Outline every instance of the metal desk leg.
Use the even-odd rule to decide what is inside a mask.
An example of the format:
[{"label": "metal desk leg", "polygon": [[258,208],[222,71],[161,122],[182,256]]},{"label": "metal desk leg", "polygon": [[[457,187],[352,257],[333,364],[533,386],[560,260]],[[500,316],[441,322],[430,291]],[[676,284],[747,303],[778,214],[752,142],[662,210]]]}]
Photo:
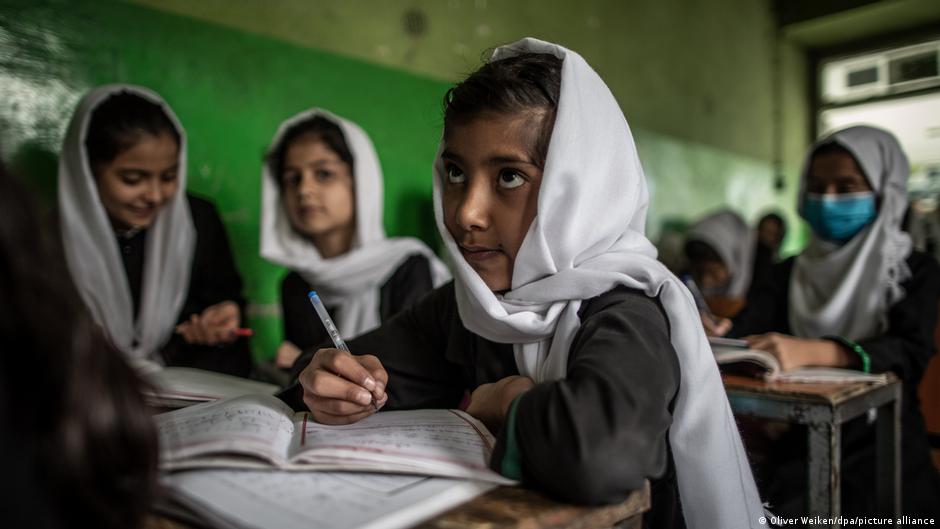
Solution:
[{"label": "metal desk leg", "polygon": [[841,425],[827,422],[808,424],[809,461],[808,484],[808,504],[810,516],[837,517],[841,514],[840,482],[841,478]]},{"label": "metal desk leg", "polygon": [[896,518],[900,517],[901,482],[900,477],[900,398],[898,394],[898,398],[879,407],[876,428],[876,452],[875,456],[876,474],[875,490],[876,494],[876,504],[879,514],[889,514]]}]

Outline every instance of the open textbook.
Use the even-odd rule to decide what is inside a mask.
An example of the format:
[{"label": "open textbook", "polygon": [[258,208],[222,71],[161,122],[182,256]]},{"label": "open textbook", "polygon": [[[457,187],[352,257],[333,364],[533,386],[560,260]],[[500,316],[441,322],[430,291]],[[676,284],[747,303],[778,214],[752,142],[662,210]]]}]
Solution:
[{"label": "open textbook", "polygon": [[195,526],[208,526],[218,529],[398,529],[412,526],[483,493],[494,487],[493,483],[453,479],[361,473],[297,472],[245,470],[197,470],[168,474],[163,477],[163,483],[170,492],[170,501],[157,507],[165,514]]},{"label": "open textbook", "polygon": [[276,468],[284,470],[321,470],[375,472],[465,478],[508,484],[514,483],[489,469],[488,464],[495,441],[483,424],[465,413],[455,410],[420,410],[380,412],[351,425],[332,426],[316,423],[308,412],[295,412],[276,397],[265,395],[251,395],[233,399],[203,404],[156,415],[161,451],[161,467],[167,470],[194,468]]},{"label": "open textbook", "polygon": [[777,358],[769,352],[749,348],[747,342],[743,340],[710,337],[709,342],[716,360],[721,368],[722,372],[750,376],[776,382],[821,383],[856,382],[883,382],[887,380],[886,374],[870,374],[855,370],[825,367],[805,367],[783,371]]},{"label": "open textbook", "polygon": [[153,387],[145,392],[145,396],[151,404],[168,408],[184,407],[199,403],[253,394],[263,394],[272,395],[280,389],[275,385],[210,371],[193,368],[179,367],[161,367],[154,364],[152,368],[140,370],[141,374]]}]

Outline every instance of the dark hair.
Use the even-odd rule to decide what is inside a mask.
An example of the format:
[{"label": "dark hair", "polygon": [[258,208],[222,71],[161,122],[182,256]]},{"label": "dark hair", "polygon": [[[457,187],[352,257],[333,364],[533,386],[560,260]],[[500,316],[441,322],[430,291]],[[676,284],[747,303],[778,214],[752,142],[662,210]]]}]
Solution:
[{"label": "dark hair", "polygon": [[121,92],[110,96],[97,106],[91,113],[85,141],[85,146],[91,166],[93,170],[101,164],[112,162],[118,155],[134,146],[145,134],[155,136],[169,133],[176,141],[178,146],[180,142],[180,134],[161,106],[138,95],[128,92]]},{"label": "dark hair", "polygon": [[286,130],[281,140],[269,154],[267,160],[274,178],[280,184],[286,152],[292,143],[300,138],[308,135],[317,140],[321,141],[330,149],[336,153],[338,157],[350,167],[350,172],[354,175],[354,159],[345,139],[343,132],[339,125],[333,121],[320,115],[316,115],[293,125]]},{"label": "dark hair", "polygon": [[554,55],[538,53],[522,53],[485,64],[460,83],[448,90],[444,96],[443,105],[445,133],[449,127],[466,123],[487,112],[502,114],[531,113],[535,116],[543,116],[541,127],[533,141],[535,148],[533,155],[537,164],[544,167],[560,94],[562,60]]},{"label": "dark hair", "polygon": [[25,473],[24,482],[12,490],[13,498],[4,498],[36,527],[67,527],[79,520],[82,525],[114,529],[139,526],[155,495],[157,454],[155,430],[140,389],[142,382],[120,353],[107,340],[91,318],[69,276],[60,242],[41,227],[33,195],[0,164],[0,300],[0,344],[0,418],[3,422],[2,443],[17,452],[3,451],[12,466]]},{"label": "dark hair", "polygon": [[766,221],[771,221],[775,222],[779,225],[782,239],[786,232],[786,223],[783,217],[779,214],[775,212],[769,212],[761,217],[758,222],[758,227]]},{"label": "dark hair", "polygon": [[689,263],[712,262],[724,263],[724,260],[712,246],[702,241],[696,240],[690,240],[685,243],[685,254]]}]

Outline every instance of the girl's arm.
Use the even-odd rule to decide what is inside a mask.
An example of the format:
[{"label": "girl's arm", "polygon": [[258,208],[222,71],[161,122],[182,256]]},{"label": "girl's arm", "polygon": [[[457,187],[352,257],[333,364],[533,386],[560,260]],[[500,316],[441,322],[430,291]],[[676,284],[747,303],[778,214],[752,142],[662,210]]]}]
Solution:
[{"label": "girl's arm", "polygon": [[919,381],[934,350],[934,330],[937,324],[938,302],[940,295],[940,266],[932,256],[915,252],[908,260],[912,275],[903,285],[906,293],[905,298],[892,307],[888,314],[888,329],[883,335],[857,342],[870,357],[872,372],[882,372],[891,371],[907,382],[915,384]]},{"label": "girl's arm", "polygon": [[[453,284],[447,284],[426,295],[416,304],[400,313],[377,329],[348,342],[349,349],[356,355],[375,355],[388,375],[387,391],[388,400],[383,409],[436,408],[456,408],[459,404],[466,385],[459,367],[448,360],[445,353],[448,339],[453,339],[456,332],[469,333],[460,327],[455,308]],[[281,397],[296,409],[302,409],[303,388],[298,386],[284,392]],[[309,365],[318,348],[309,348],[295,363],[293,370],[296,378]],[[321,347],[333,347],[328,342]]]},{"label": "girl's arm", "polygon": [[644,479],[660,477],[667,469],[668,453],[667,434],[672,421],[672,407],[679,385],[679,363],[670,341],[667,321],[657,301],[637,292],[621,289],[595,299],[582,313],[582,325],[571,346],[567,379],[540,384],[516,398],[500,433],[491,467],[567,501],[585,504],[610,503],[623,500],[630,492],[641,487]]}]

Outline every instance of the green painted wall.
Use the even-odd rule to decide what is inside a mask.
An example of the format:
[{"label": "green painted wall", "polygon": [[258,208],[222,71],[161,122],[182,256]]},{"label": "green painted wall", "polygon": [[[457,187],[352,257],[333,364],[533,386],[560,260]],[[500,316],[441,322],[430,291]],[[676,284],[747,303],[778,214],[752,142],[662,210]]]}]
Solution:
[{"label": "green painted wall", "polygon": [[[3,151],[47,197],[54,190],[55,154],[72,107],[83,92],[96,84],[119,81],[148,85],[165,96],[190,132],[190,188],[213,198],[223,212],[251,298],[252,324],[260,330],[254,344],[258,357],[270,357],[280,337],[274,289],[282,271],[257,258],[258,183],[261,155],[278,121],[307,106],[321,105],[359,122],[373,136],[386,173],[386,224],[390,234],[415,234],[432,241],[434,228],[425,211],[430,186],[429,168],[440,129],[439,102],[446,87],[479,65],[487,50],[526,35],[566,44],[583,55],[609,84],[631,124],[653,193],[647,230],[654,239],[665,222],[692,219],[716,207],[731,206],[752,220],[771,205],[784,210],[794,226],[794,184],[809,130],[805,53],[775,35],[769,1],[741,0],[546,0],[538,1],[484,0],[107,0],[0,0],[0,120],[5,128]],[[799,228],[787,239],[786,251],[796,251],[804,240]],[[784,190],[773,186],[776,175],[783,176]]]},{"label": "green painted wall", "polygon": [[[640,153],[654,189],[647,231],[656,238],[663,222],[676,216],[687,219],[727,204],[751,219],[775,203],[779,204],[795,227],[799,222],[793,210],[793,186],[810,131],[805,56],[801,49],[776,37],[770,0],[457,0],[199,0],[128,0],[135,3],[191,17],[452,82],[478,66],[486,50],[528,35],[560,43],[580,52],[604,78],[619,101],[639,141]],[[792,230],[785,247],[791,253],[803,244],[800,229]],[[781,193],[774,189],[773,181],[778,171],[787,185]]]},{"label": "green painted wall", "polygon": [[214,199],[227,226],[239,267],[245,279],[251,325],[259,332],[253,343],[257,357],[271,357],[282,334],[277,312],[277,286],[283,271],[258,257],[261,158],[279,121],[311,105],[323,106],[357,122],[373,136],[386,176],[386,225],[389,233],[419,235],[433,242],[434,229],[430,211],[430,166],[440,133],[439,102],[446,83],[224,27],[119,2],[7,0],[0,3],[0,115],[4,156],[49,199],[53,198],[57,157],[65,127],[77,101],[90,87],[115,81],[147,85],[163,95],[179,116],[189,135],[189,189]]}]

